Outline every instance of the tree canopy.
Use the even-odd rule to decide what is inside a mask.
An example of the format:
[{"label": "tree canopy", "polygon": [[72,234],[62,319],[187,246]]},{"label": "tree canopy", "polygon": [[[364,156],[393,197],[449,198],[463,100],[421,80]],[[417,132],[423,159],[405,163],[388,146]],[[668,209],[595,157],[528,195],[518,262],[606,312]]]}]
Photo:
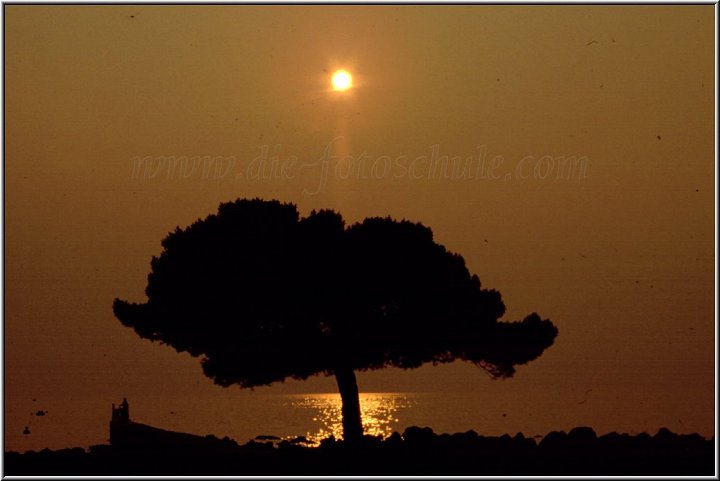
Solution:
[{"label": "tree canopy", "polygon": [[535,359],[552,344],[558,331],[553,324],[534,313],[519,322],[497,322],[506,310],[499,292],[482,288],[479,278],[469,273],[463,258],[433,241],[433,231],[419,223],[372,217],[346,228],[341,215],[325,209],[302,218],[293,204],[253,199],[221,204],[217,213],[169,234],[162,242],[162,254],[152,259],[146,294],[149,300],[141,305],[116,299],[113,306],[115,315],[144,338],[165,343],[182,352],[201,357],[204,373],[220,385],[260,386],[289,378],[302,379],[320,373],[333,374],[339,365],[359,371],[387,367],[416,368],[425,363],[445,363],[459,359],[475,363],[495,377],[512,376],[516,366]]}]

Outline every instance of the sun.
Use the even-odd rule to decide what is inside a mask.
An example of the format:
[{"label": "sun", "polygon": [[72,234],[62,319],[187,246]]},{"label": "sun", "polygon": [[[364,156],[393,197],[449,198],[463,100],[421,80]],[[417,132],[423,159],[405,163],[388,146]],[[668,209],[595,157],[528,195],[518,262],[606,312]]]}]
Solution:
[{"label": "sun", "polygon": [[331,81],[333,89],[337,91],[343,91],[347,90],[352,87],[352,77],[350,73],[345,70],[338,70],[333,73]]}]

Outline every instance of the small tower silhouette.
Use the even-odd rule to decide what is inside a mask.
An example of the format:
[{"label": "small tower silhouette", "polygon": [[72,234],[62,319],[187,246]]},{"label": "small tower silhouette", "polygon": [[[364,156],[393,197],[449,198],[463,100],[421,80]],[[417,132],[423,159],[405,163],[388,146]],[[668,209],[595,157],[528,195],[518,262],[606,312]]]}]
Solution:
[{"label": "small tower silhouette", "polygon": [[130,418],[129,417],[129,405],[125,397],[122,402],[117,408],[113,402],[112,407],[112,421],[119,422],[129,422]]},{"label": "small tower silhouette", "polygon": [[122,402],[117,408],[113,402],[112,407],[112,414],[110,424],[110,444],[122,444],[127,435],[126,430],[130,426],[129,405],[125,397]]}]

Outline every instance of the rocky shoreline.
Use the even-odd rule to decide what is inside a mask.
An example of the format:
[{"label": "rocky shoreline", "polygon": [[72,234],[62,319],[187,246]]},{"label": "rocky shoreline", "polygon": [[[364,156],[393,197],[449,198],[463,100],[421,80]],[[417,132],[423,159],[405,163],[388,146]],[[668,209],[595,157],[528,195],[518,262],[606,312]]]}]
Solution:
[{"label": "rocky shoreline", "polygon": [[305,446],[301,439],[279,441],[268,435],[241,445],[230,439],[208,436],[205,447],[160,446],[96,445],[87,449],[79,448],[5,453],[4,475],[70,475],[198,475],[258,476],[327,475],[459,475],[480,476],[583,475],[660,476],[715,475],[714,440],[708,440],[697,434],[680,435],[663,428],[654,435],[643,433],[636,435],[612,433],[599,436],[589,427],[574,428],[570,432],[556,431],[549,433],[538,442],[521,434],[492,437],[478,435],[474,431],[452,434],[436,434],[430,428],[412,427],[384,439],[366,436],[362,443],[352,445],[329,438],[316,447]]}]

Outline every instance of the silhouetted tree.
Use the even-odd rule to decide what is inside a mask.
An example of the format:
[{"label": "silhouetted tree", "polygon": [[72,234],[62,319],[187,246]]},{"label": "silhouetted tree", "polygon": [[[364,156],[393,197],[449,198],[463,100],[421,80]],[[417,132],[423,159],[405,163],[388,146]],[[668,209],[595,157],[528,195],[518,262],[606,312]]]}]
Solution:
[{"label": "silhouetted tree", "polygon": [[113,309],[116,317],[142,337],[170,345],[178,351],[200,357],[204,373],[219,385],[249,387],[269,384],[289,378],[304,379],[319,373],[335,375],[342,401],[344,438],[349,442],[363,436],[355,371],[387,367],[416,368],[425,363],[445,363],[460,359],[475,363],[495,378],[512,376],[516,366],[533,360],[552,344],[558,332],[553,324],[533,313],[520,322],[497,322],[506,310],[498,291],[482,289],[479,277],[470,274],[462,257],[434,242],[431,230],[421,224],[387,218],[369,218],[346,229],[341,215],[324,209],[301,219],[294,205],[256,199],[220,204],[218,212],[183,229],[178,228],[162,241],[163,252],[152,260],[144,305],[115,299]]}]

